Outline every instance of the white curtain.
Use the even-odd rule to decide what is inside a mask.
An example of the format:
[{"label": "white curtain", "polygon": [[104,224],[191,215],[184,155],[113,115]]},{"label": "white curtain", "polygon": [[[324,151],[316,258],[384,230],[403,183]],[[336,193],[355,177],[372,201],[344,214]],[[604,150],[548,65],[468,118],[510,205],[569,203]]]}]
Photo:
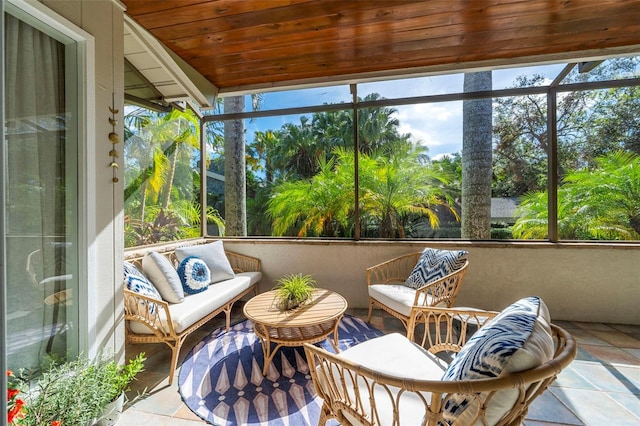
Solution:
[{"label": "white curtain", "polygon": [[65,150],[67,143],[67,120],[65,94],[65,46],[55,39],[13,16],[5,13],[5,116],[6,139],[4,148],[7,160],[4,166],[6,199],[6,230],[5,240],[7,256],[6,278],[7,294],[8,368],[16,370],[22,368],[37,369],[44,357],[63,358],[68,354],[68,334],[73,328],[68,313],[73,305],[70,289],[76,275],[68,265],[67,253],[70,246],[70,218],[76,213],[69,208],[68,180]]}]

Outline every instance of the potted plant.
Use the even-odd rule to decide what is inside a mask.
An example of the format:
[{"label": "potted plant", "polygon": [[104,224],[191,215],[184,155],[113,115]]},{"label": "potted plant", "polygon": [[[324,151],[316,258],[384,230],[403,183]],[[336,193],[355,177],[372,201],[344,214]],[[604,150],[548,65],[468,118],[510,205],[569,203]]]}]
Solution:
[{"label": "potted plant", "polygon": [[74,360],[60,364],[53,363],[37,376],[23,379],[24,399],[26,411],[21,424],[29,426],[49,425],[56,421],[63,425],[92,425],[101,414],[104,407],[108,402],[108,397],[105,392],[103,371],[98,363],[88,359],[80,357]]},{"label": "potted plant", "polygon": [[114,361],[107,362],[104,366],[106,377],[105,388],[110,402],[104,407],[102,415],[96,424],[99,426],[112,426],[117,422],[123,410],[125,398],[125,392],[130,390],[130,383],[134,380],[136,375],[143,370],[145,358],[144,353],[140,353],[125,364],[118,364]]},{"label": "potted plant", "polygon": [[275,292],[276,305],[281,311],[290,310],[308,301],[313,294],[316,282],[310,275],[296,274],[290,274],[280,278],[274,288]]},{"label": "potted plant", "polygon": [[81,357],[64,363],[52,363],[40,374],[31,378],[23,376],[21,380],[24,409],[20,425],[32,426],[53,425],[93,425],[97,423],[101,425],[112,425],[116,422],[105,417],[115,417],[117,421],[118,414],[105,412],[105,407],[122,395],[138,372],[142,371],[142,366],[145,359],[142,353],[124,365],[118,365],[115,361],[93,360]]}]

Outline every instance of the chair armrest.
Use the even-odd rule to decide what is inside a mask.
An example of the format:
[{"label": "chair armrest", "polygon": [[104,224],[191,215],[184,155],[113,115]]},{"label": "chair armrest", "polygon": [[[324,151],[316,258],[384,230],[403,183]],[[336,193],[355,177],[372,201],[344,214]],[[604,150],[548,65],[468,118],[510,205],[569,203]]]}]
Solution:
[{"label": "chair armrest", "polygon": [[375,284],[387,284],[392,283],[405,282],[411,272],[415,266],[422,252],[418,252],[405,255],[389,260],[366,269],[367,279],[368,286]]},{"label": "chair armrest", "polygon": [[246,272],[260,272],[260,259],[230,251],[224,251],[235,273]]},{"label": "chair armrest", "polygon": [[[436,354],[444,351],[459,352],[474,332],[483,326],[496,316],[499,312],[470,308],[441,308],[421,306],[415,306],[412,311],[412,315],[409,322],[407,337],[430,352]],[[425,331],[421,337],[417,339],[416,326],[423,325]]]},{"label": "chair armrest", "polygon": [[[169,309],[169,305],[166,301],[142,295],[124,288],[124,300],[125,320],[134,321],[141,323],[151,329],[156,336],[164,338],[169,337],[175,338],[177,336],[173,326]],[[149,307],[154,305],[154,310]]]}]

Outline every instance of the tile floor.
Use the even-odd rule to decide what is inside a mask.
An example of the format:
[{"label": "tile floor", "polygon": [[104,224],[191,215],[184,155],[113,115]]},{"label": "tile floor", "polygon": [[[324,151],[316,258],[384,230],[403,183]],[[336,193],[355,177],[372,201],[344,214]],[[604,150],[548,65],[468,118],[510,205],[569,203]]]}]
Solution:
[{"label": "tile floor", "polygon": [[[525,422],[526,426],[574,425],[595,426],[613,425],[618,426],[640,425],[640,326],[575,322],[555,321],[573,335],[579,345],[578,356],[569,367],[563,371],[549,389],[532,404]],[[138,344],[126,346],[127,357],[132,357],[142,350],[147,354],[146,371],[140,374],[129,396],[134,396],[138,391],[147,388],[147,395],[128,405],[117,426],[185,426],[205,424],[183,404],[177,386],[177,373],[173,384],[168,386],[167,375],[169,370],[170,350],[162,344]],[[187,339],[178,365],[194,345],[214,329],[224,325],[223,316],[218,316]],[[378,311],[372,320],[372,325],[386,332],[405,331],[398,320]],[[347,314],[366,319],[366,310],[350,309]],[[234,321],[243,320],[242,310],[238,305],[233,312]]]}]

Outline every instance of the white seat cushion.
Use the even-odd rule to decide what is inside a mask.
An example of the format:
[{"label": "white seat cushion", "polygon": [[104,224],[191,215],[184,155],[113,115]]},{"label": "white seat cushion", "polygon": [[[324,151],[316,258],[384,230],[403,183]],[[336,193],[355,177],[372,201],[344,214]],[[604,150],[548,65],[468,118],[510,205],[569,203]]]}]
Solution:
[{"label": "white seat cushion", "polygon": [[250,284],[252,285],[258,283],[261,279],[263,274],[259,271],[252,271],[248,272],[237,273],[235,277],[241,276],[239,277],[245,276],[250,278]]},{"label": "white seat cushion", "polygon": [[412,342],[404,336],[398,333],[392,333],[365,341],[340,352],[341,357],[381,373],[403,378],[426,380],[440,380],[448,365],[447,363]]},{"label": "white seat cushion", "polygon": [[[234,278],[209,285],[208,289],[200,293],[190,295],[186,295],[184,301],[178,304],[169,304],[169,308],[173,325],[176,332],[180,333],[211,312],[227,303],[232,299],[247,289],[260,278],[259,272],[257,273],[247,273],[237,274]],[[142,324],[131,320],[130,325],[132,332],[139,334],[153,334],[152,330]],[[162,318],[163,327],[166,327],[166,318]]]},{"label": "white seat cushion", "polygon": [[[393,333],[372,339],[354,346],[340,353],[340,357],[382,373],[396,376],[401,378],[427,380],[439,380],[447,367],[446,363],[413,343],[405,337],[397,333]],[[400,424],[414,425],[421,424],[425,413],[425,404],[418,395],[412,392],[404,392],[400,399]],[[391,398],[382,386],[376,386],[374,393],[381,425],[391,425],[393,418],[392,398],[397,398],[399,388],[390,387]],[[360,379],[357,386],[362,397],[362,401],[365,405],[364,411],[369,414],[370,406],[367,383]],[[342,412],[352,424],[360,424],[358,420],[346,412]],[[353,383],[349,383],[349,378],[345,378],[349,387],[348,392],[354,397]],[[430,394],[425,393],[421,394],[429,404]],[[338,377],[335,369],[333,377]]]},{"label": "white seat cushion", "polygon": [[[370,297],[399,313],[405,316],[409,317],[414,302],[416,291],[415,289],[403,285],[389,284],[375,284],[368,287],[368,293]],[[426,305],[431,305],[432,296],[426,295]],[[440,302],[436,307],[446,307],[446,302]],[[425,305],[421,299],[419,305]]]}]

